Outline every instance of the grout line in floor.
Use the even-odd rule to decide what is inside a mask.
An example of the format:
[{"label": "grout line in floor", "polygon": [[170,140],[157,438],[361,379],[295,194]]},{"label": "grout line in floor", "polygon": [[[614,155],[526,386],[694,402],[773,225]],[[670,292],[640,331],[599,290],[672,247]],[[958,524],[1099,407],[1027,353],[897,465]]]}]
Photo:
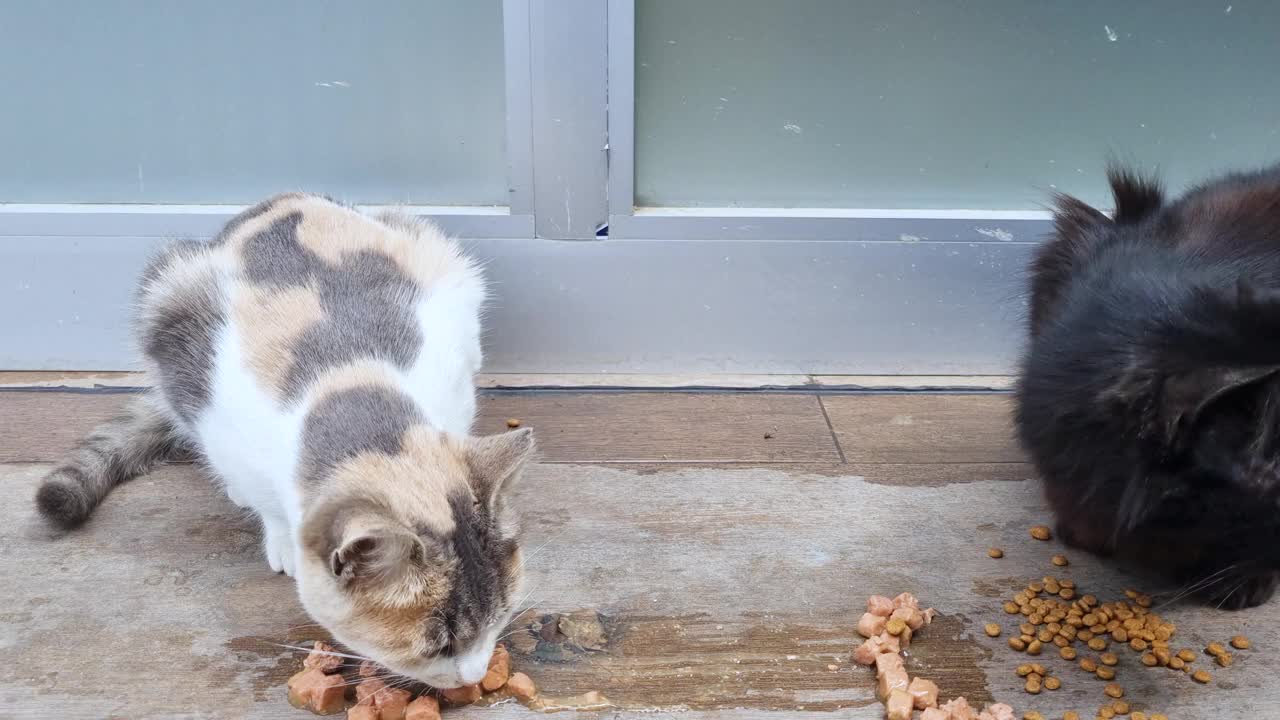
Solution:
[{"label": "grout line in floor", "polygon": [[815,396],[816,397],[825,422],[829,431],[839,457],[841,464],[847,464],[847,460],[840,441],[831,421],[821,394]]}]

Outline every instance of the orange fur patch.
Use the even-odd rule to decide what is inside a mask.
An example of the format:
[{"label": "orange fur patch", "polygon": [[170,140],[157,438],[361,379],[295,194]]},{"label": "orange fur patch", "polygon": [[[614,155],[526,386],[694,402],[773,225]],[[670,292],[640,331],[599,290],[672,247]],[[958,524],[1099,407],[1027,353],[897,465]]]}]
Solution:
[{"label": "orange fur patch", "polygon": [[407,526],[424,524],[438,534],[445,535],[452,533],[455,526],[448,498],[455,491],[469,492],[467,463],[463,450],[452,443],[442,434],[426,426],[415,426],[406,432],[402,441],[404,452],[393,456],[370,452],[362,453],[342,463],[331,473],[325,495],[363,494],[377,497],[396,510],[398,520]]},{"label": "orange fur patch", "polygon": [[319,296],[313,288],[303,287],[269,290],[246,286],[239,286],[233,304],[235,326],[242,342],[245,362],[252,374],[278,398],[282,395],[285,378],[293,359],[292,347],[305,330],[324,318]]}]

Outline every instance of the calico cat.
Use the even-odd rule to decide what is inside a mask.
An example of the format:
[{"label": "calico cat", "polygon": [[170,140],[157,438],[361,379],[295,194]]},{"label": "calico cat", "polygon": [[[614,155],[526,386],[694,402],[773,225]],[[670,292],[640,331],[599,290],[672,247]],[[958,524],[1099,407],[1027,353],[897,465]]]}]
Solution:
[{"label": "calico cat", "polygon": [[264,553],[272,570],[294,576],[302,605],[340,642],[396,672],[442,689],[479,682],[499,633],[509,620],[522,571],[516,526],[506,497],[535,447],[528,429],[483,438],[468,435],[475,407],[473,376],[481,363],[479,314],[486,293],[479,268],[435,228],[393,213],[372,217],[319,196],[289,193],[268,200],[234,217],[210,243],[180,242],[163,251],[144,272],[138,293],[137,333],[157,386],[131,403],[122,416],[98,428],[43,481],[36,498],[41,513],[55,525],[71,529],[84,521],[114,486],[185,450],[192,450],[222,484],[233,503],[252,510],[264,525]]},{"label": "calico cat", "polygon": [[1021,364],[1016,403],[1017,432],[1039,471],[1064,540],[1099,553],[1120,553],[1151,568],[1173,574],[1184,589],[1221,608],[1245,608],[1267,601],[1280,583],[1280,166],[1268,170],[1224,176],[1168,202],[1158,182],[1119,168],[1109,173],[1116,209],[1112,218],[1067,195],[1057,198],[1054,232],[1031,262],[1029,347]]}]

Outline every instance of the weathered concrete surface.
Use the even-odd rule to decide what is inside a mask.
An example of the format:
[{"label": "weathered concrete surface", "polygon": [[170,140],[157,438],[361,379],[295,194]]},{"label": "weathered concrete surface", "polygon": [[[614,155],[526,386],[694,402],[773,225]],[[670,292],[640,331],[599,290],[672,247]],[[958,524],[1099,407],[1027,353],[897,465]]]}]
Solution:
[{"label": "weathered concrete surface", "polygon": [[[866,594],[911,590],[944,615],[915,645],[917,666],[943,687],[943,693],[996,698],[1055,717],[1068,708],[1089,714],[1102,702],[1101,683],[1053,657],[1046,664],[1060,668],[1064,689],[1030,699],[1012,672],[1020,657],[981,635],[980,624],[993,620],[1008,625],[997,596],[1052,570],[1047,560],[1057,547],[1028,540],[1025,526],[1044,517],[1038,493],[1031,481],[953,482],[927,487],[874,483],[836,474],[806,475],[767,469],[698,469],[640,472],[595,466],[545,465],[532,469],[520,494],[528,526],[530,614],[588,608],[604,614],[609,648],[593,654],[536,644],[527,633],[514,635],[515,663],[555,696],[600,689],[621,707],[608,717],[799,717],[880,718],[869,672],[848,664],[855,622]],[[14,500],[0,509],[0,718],[306,718],[285,703],[284,679],[300,665],[301,655],[273,646],[319,637],[295,601],[290,580],[271,574],[260,555],[256,528],[191,467],[168,468],[118,489],[84,530],[55,539],[34,519],[29,497],[45,465],[2,465],[0,491]],[[1131,702],[1180,718],[1232,717],[1279,700],[1280,602],[1264,608],[1229,615],[1186,606],[1166,610],[1188,647],[1246,632],[1259,650],[1238,653],[1235,667],[1213,670],[1216,683],[1201,687],[1178,673],[1142,668],[1126,649],[1119,671]],[[1064,571],[1085,590],[1109,598],[1133,582],[1083,555],[1071,552],[1073,564]],[[517,705],[455,711],[453,718],[523,717],[531,713]],[[1004,546],[1008,557],[997,562],[984,555],[988,545]]]}]

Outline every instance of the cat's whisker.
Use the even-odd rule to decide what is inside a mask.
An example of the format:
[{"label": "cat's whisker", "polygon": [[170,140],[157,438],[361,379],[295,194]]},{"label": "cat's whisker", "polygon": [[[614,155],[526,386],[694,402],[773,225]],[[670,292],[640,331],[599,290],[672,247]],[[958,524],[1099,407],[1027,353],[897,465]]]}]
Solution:
[{"label": "cat's whisker", "polygon": [[1221,609],[1230,599],[1234,594],[1238,591],[1248,582],[1248,577],[1239,581],[1217,604],[1216,609]]},{"label": "cat's whisker", "polygon": [[[333,656],[363,661],[371,660],[363,656],[343,653],[333,651],[318,651],[320,655]],[[315,648],[310,648],[267,641],[267,644],[282,648],[296,651],[309,653],[316,652]]]},{"label": "cat's whisker", "polygon": [[[517,608],[524,605],[528,602],[533,593],[537,591],[536,587],[529,589],[518,601],[512,604],[512,606]],[[516,610],[511,613],[513,618],[526,610],[524,609],[520,610]]]},{"label": "cat's whisker", "polygon": [[568,532],[570,528],[567,527],[562,529],[545,540],[536,548],[532,551],[523,555],[521,559],[521,563],[518,569],[522,570],[527,566],[528,562],[535,558],[553,542],[557,540]]},{"label": "cat's whisker", "polygon": [[528,629],[524,627],[518,627],[498,637],[494,642],[500,642],[508,638],[516,635]]},{"label": "cat's whisker", "polygon": [[1163,609],[1192,594],[1206,589],[1215,584],[1225,581],[1229,573],[1237,568],[1237,564],[1231,564],[1214,572],[1199,580],[1191,583],[1181,589],[1171,598],[1157,605],[1155,609]]}]

